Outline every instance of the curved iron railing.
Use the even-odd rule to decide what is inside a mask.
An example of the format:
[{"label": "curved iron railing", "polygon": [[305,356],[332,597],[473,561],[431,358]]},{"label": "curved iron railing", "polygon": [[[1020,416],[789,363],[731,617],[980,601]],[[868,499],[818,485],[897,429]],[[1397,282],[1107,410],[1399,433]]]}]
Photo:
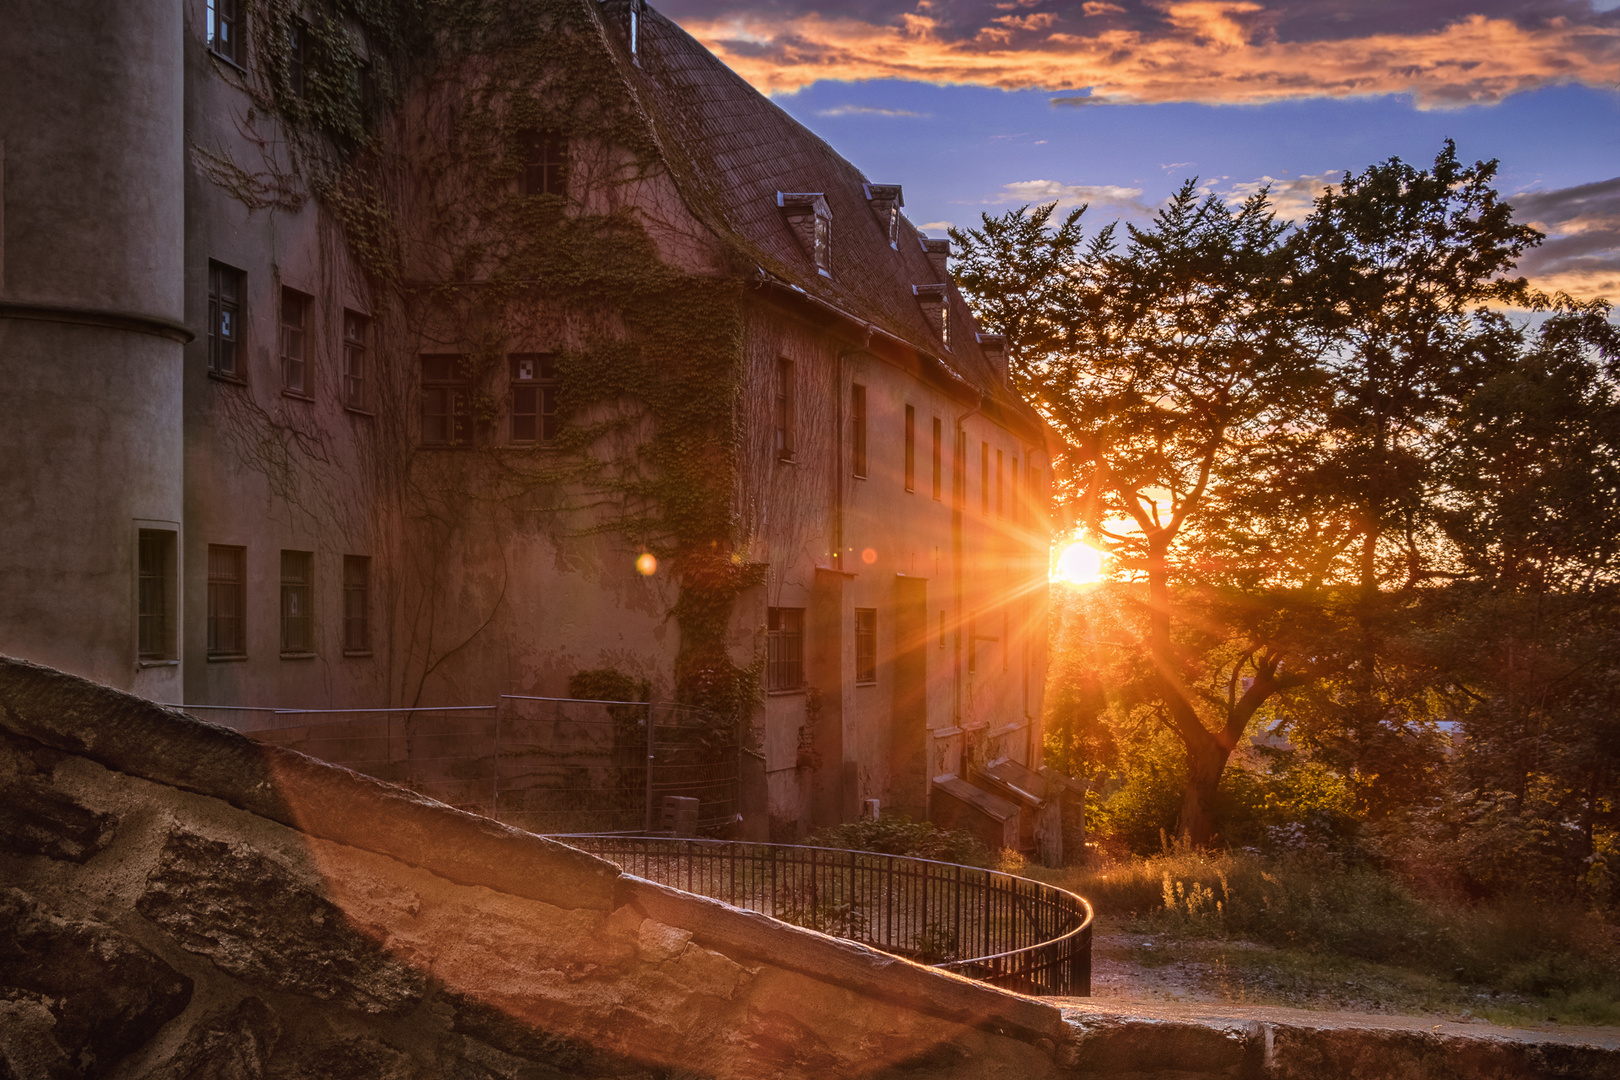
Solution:
[{"label": "curved iron railing", "polygon": [[908,857],[818,847],[647,836],[557,835],[552,838],[615,862],[629,873],[1026,994],[1089,996],[1093,913],[1088,902],[1075,894],[1041,882],[989,870]]}]

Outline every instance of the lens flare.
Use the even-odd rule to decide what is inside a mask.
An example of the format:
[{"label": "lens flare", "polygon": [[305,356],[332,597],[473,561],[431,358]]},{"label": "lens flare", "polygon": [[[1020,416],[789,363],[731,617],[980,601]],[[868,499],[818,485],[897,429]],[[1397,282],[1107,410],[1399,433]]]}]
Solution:
[{"label": "lens flare", "polygon": [[1074,542],[1064,549],[1058,559],[1052,575],[1055,580],[1074,585],[1094,584],[1102,580],[1105,572],[1105,553],[1085,542]]},{"label": "lens flare", "polygon": [[658,561],[652,553],[643,553],[635,560],[635,567],[638,573],[644,576],[650,576],[657,572]]},{"label": "lens flare", "polygon": [[861,557],[863,563],[870,565],[874,564],[877,558],[877,554],[875,549],[869,547],[862,550]]}]

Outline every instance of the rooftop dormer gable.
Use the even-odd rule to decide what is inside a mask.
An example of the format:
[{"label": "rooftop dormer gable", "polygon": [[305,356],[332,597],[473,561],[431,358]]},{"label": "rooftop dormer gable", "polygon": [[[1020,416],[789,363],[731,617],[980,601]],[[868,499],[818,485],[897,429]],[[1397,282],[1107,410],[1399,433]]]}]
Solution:
[{"label": "rooftop dormer gable", "polygon": [[811,258],[818,272],[823,275],[831,277],[831,228],[832,214],[823,194],[819,192],[799,192],[793,193],[777,191],[776,198],[785,220],[803,249]]},{"label": "rooftop dormer gable", "polygon": [[874,215],[883,229],[891,248],[898,249],[899,229],[899,210],[904,205],[901,185],[867,183],[863,185],[864,193]]}]

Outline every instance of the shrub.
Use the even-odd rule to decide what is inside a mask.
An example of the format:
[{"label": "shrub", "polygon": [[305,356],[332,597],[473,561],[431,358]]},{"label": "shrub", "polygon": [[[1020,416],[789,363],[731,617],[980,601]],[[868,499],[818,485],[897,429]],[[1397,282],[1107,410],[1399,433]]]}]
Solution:
[{"label": "shrub", "polygon": [[809,836],[806,842],[812,845],[929,859],[987,868],[991,861],[990,852],[969,832],[943,830],[929,822],[914,822],[902,814],[875,819],[864,819],[822,829]]}]

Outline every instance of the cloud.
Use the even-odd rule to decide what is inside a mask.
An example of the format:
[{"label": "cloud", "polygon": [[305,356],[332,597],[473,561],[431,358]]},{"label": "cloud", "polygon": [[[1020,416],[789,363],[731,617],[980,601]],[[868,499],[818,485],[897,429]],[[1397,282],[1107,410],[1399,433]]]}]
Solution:
[{"label": "cloud", "polygon": [[953,227],[953,222],[945,220],[924,223],[917,228],[925,232],[939,232],[943,233]]},{"label": "cloud", "polygon": [[1557,84],[1613,85],[1620,62],[1620,11],[1598,12],[1585,0],[1436,0],[1420,4],[1383,0],[1156,0],[1101,20],[1084,16],[1085,4],[1051,13],[1007,14],[1005,5],[913,3],[869,6],[832,0],[808,11],[808,0],[783,0],[768,6],[692,0],[681,24],[762,91],[784,93],[820,80],[898,79],[1019,89],[1091,87],[1093,98],[1119,102],[1257,103],[1294,98],[1410,94],[1422,108],[1494,102],[1514,93]]},{"label": "cloud", "polygon": [[1279,219],[1299,222],[1310,213],[1316,200],[1328,186],[1340,184],[1344,170],[1331,170],[1319,174],[1280,179],[1267,175],[1255,180],[1234,183],[1221,194],[1229,204],[1235,206],[1264,188],[1268,188],[1272,205]]},{"label": "cloud", "polygon": [[1103,0],[1087,0],[1082,5],[1082,14],[1088,17],[1111,13],[1118,14],[1126,14],[1126,8],[1113,3],[1103,2]]},{"label": "cloud", "polygon": [[1620,302],[1620,177],[1568,188],[1529,192],[1509,197],[1517,219],[1531,224],[1547,234],[1547,240],[1521,258],[1519,270],[1535,287],[1549,291],[1562,290],[1581,298],[1603,297]]},{"label": "cloud", "polygon": [[1090,93],[1083,95],[1056,96],[1049,99],[1049,104],[1053,106],[1076,107],[1095,105],[1110,104],[1109,100],[1101,96]]},{"label": "cloud", "polygon": [[851,105],[841,105],[832,108],[818,111],[817,115],[825,117],[838,117],[852,115],[873,115],[891,117],[907,117],[926,118],[929,114],[909,110],[880,107]]},{"label": "cloud", "polygon": [[1141,213],[1151,213],[1152,208],[1141,202],[1143,189],[1108,185],[1077,185],[1048,180],[1031,180],[1006,184],[998,194],[982,200],[986,204],[1041,204],[1057,202],[1060,210],[1085,204],[1096,207],[1109,207]]}]

